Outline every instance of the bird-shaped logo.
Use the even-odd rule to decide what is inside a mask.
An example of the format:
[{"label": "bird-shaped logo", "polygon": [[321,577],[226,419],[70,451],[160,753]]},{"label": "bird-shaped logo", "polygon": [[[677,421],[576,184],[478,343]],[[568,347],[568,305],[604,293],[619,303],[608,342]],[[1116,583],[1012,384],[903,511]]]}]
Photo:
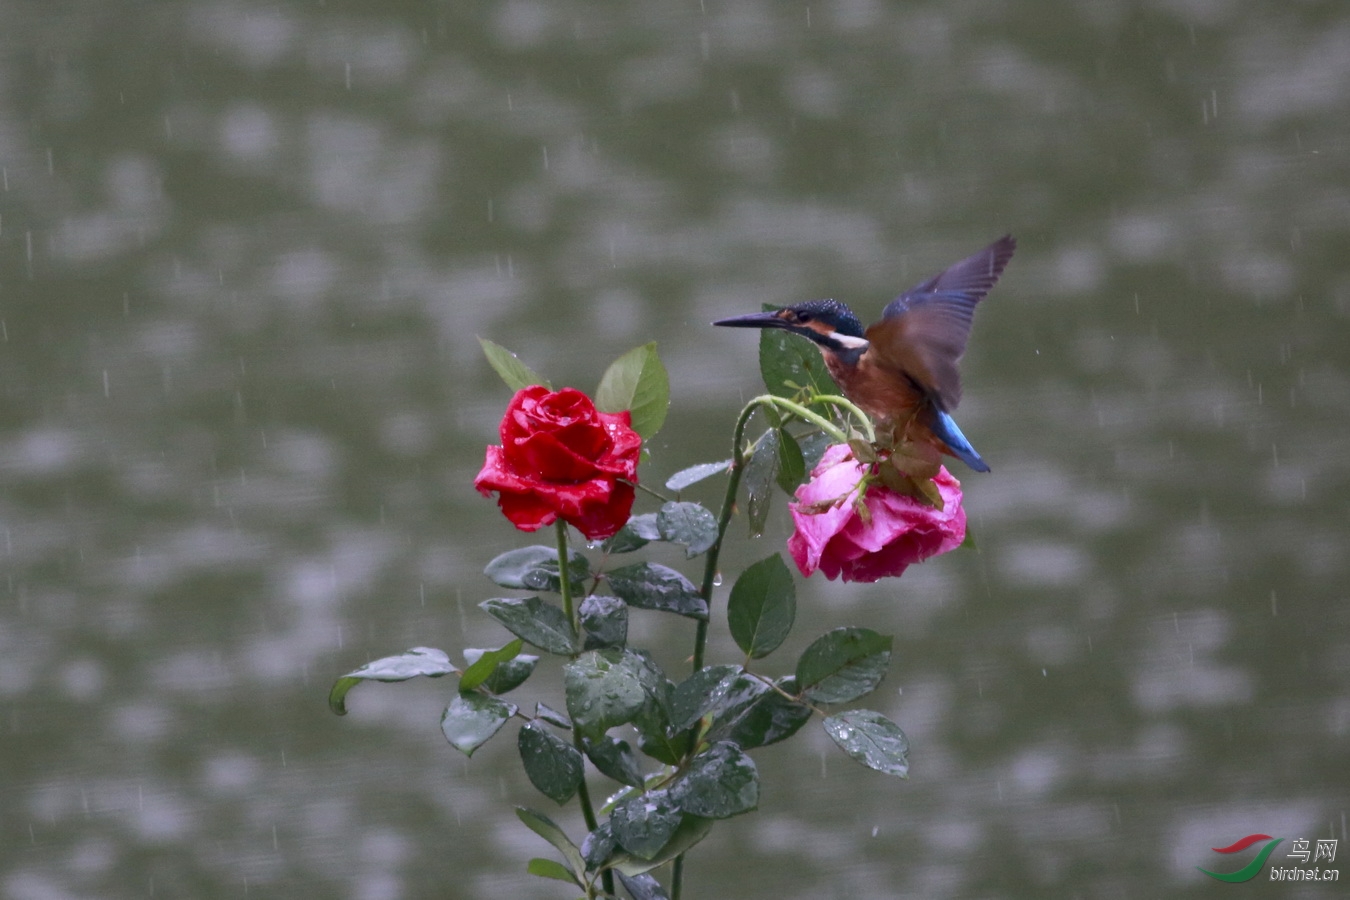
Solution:
[{"label": "bird-shaped logo", "polygon": [[991,470],[961,431],[951,414],[962,399],[958,363],[965,351],[976,305],[989,293],[1014,253],[1016,242],[1010,234],[897,297],[884,308],[881,320],[866,328],[848,306],[835,300],[810,301],[776,310],[719,320],[714,325],[734,327],[777,328],[804,336],[819,346],[829,373],[847,398],[874,418],[891,446],[926,446],[959,459],[979,473]]}]

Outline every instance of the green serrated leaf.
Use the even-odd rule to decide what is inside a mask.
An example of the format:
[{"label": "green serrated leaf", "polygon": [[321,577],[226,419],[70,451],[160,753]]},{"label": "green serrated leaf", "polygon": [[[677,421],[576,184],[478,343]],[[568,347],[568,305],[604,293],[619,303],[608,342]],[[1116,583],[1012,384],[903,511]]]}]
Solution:
[{"label": "green serrated leaf", "polygon": [[602,378],[595,397],[596,408],[604,412],[631,411],[631,428],[647,441],[658,431],[666,418],[670,393],[668,375],[657,353],[655,341],[625,353],[609,367]]},{"label": "green serrated leaf", "polygon": [[585,864],[577,847],[556,824],[543,814],[525,807],[516,807],[516,814],[524,824],[559,850],[579,880],[583,879],[586,871]]},{"label": "green serrated leaf", "polygon": [[516,705],[481,694],[457,694],[443,713],[441,724],[442,731],[449,742],[467,756],[472,756],[474,751],[493,736],[517,710]]},{"label": "green serrated leaf", "polygon": [[705,552],[716,542],[718,533],[717,520],[713,513],[699,504],[691,502],[666,502],[657,514],[657,526],[662,540],[684,545],[686,549],[686,558],[692,558]]},{"label": "green serrated leaf", "polygon": [[581,754],[575,747],[558,737],[541,724],[533,721],[522,726],[518,733],[518,748],[524,769],[532,784],[543,794],[561,805],[566,803],[577,791],[583,776],[583,763]]},{"label": "green serrated leaf", "polygon": [[[540,545],[532,545],[507,551],[494,558],[485,568],[484,574],[495,583],[503,587],[528,590],[544,590],[556,593],[560,590],[560,576],[556,548]],[[581,588],[591,575],[589,563],[585,556],[576,551],[570,551],[568,560],[569,578],[574,590]]]},{"label": "green serrated leaf", "polygon": [[762,658],[780,646],[792,628],[795,616],[795,583],[780,554],[776,553],[747,567],[733,586],[728,602],[727,615],[729,629],[738,646],[752,659]]},{"label": "green serrated leaf", "polygon": [[878,713],[868,710],[852,710],[824,719],[824,728],[833,740],[852,758],[871,769],[905,778],[908,771],[908,740],[898,726]]},{"label": "green serrated leaf", "polygon": [[354,686],[362,681],[401,682],[419,676],[440,677],[458,670],[450,663],[448,655],[442,650],[424,647],[415,647],[401,654],[375,660],[340,677],[330,691],[328,702],[331,711],[340,716],[346,714],[345,697]]},{"label": "green serrated leaf", "polygon": [[710,477],[729,471],[732,461],[728,459],[719,462],[698,464],[679,471],[668,478],[665,484],[667,489],[678,493],[695,484]]},{"label": "green serrated leaf", "polygon": [[631,607],[673,613],[698,619],[706,619],[708,614],[707,602],[689,579],[673,569],[658,564],[640,563],[613,570],[605,575],[613,592]]},{"label": "green serrated leaf", "polygon": [[745,468],[743,477],[746,487],[748,502],[749,526],[752,536],[762,535],[769,511],[773,494],[772,489],[777,477],[779,433],[775,428],[765,432],[755,447]]},{"label": "green serrated leaf", "polygon": [[519,359],[515,354],[504,347],[490,340],[479,337],[479,342],[490,364],[511,390],[516,391],[534,385],[541,385],[552,390],[549,382],[534,372]]},{"label": "green serrated leaf", "polygon": [[708,818],[723,819],[755,809],[759,798],[759,784],[757,768],[752,759],[734,743],[724,741],[715,743],[694,758],[682,776],[670,786],[671,797],[683,812]]},{"label": "green serrated leaf", "polygon": [[536,876],[566,882],[582,888],[581,882],[570,872],[568,868],[555,860],[544,858],[531,858],[527,865],[527,872]]},{"label": "green serrated leaf", "polygon": [[559,655],[570,656],[578,650],[578,639],[563,610],[536,597],[522,598],[495,598],[483,601],[478,606],[513,633],[527,642],[545,651]]},{"label": "green serrated leaf", "polygon": [[459,690],[464,693],[472,691],[482,684],[490,677],[500,664],[508,663],[516,658],[524,643],[518,638],[498,650],[465,649],[464,654],[469,665],[460,678]]},{"label": "green serrated leaf", "polygon": [[589,595],[581,602],[578,611],[583,637],[583,650],[590,650],[613,646],[622,647],[626,642],[628,630],[628,605],[618,598],[598,595]]},{"label": "green serrated leaf", "polygon": [[[631,552],[646,546],[650,541],[659,539],[659,533],[655,526],[655,513],[634,516],[617,532],[602,544],[602,551],[607,554],[619,554]],[[652,536],[643,536],[649,531]],[[650,521],[650,530],[646,527]]]},{"label": "green serrated leaf", "polygon": [[808,699],[823,703],[839,703],[851,701],[868,693],[880,683],[889,665],[893,639],[866,628],[844,627],[830,631],[816,640],[804,651],[797,664],[796,679]]},{"label": "green serrated leaf", "polygon": [[[839,390],[829,375],[820,351],[810,340],[777,328],[762,328],[760,332],[759,354],[760,370],[765,385],[770,393],[787,398],[798,397],[806,387],[816,394],[838,394]],[[776,307],[766,306],[766,310]]]},{"label": "green serrated leaf", "polygon": [[778,434],[778,469],[776,480],[780,488],[790,496],[805,481],[807,471],[802,449],[793,436],[785,430],[779,429]]}]

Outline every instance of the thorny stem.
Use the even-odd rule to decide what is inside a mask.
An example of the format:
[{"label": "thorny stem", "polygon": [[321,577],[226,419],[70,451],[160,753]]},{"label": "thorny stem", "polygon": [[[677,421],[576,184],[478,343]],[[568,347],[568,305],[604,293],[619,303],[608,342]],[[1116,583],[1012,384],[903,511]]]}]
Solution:
[{"label": "thorny stem", "polygon": [[[581,632],[574,607],[569,567],[569,549],[567,525],[561,518],[556,521],[557,546],[560,584],[559,588],[562,597],[565,615],[575,634]],[[594,832],[598,825],[583,772],[578,788],[578,797],[584,820],[588,832]],[[584,745],[579,727],[573,725],[572,734],[574,747],[584,757]],[[603,888],[609,894],[614,894],[613,875],[608,869],[602,873]]]},{"label": "thorny stem", "polygon": [[[700,595],[708,602],[710,615],[712,595],[717,576],[720,551],[733,511],[746,461],[744,449],[744,432],[750,418],[759,406],[777,406],[817,426],[841,443],[847,442],[849,436],[830,420],[798,403],[767,393],[754,398],[742,410],[736,422],[733,437],[733,450],[726,490],[718,520],[716,539],[706,554],[704,575]],[[861,424],[870,440],[875,440],[875,434],[869,418],[862,410],[846,399],[832,395],[821,395],[812,399],[811,403],[824,402],[846,410]],[[693,671],[698,673],[703,667],[709,622],[705,618],[697,623],[692,664]],[[681,900],[684,854],[674,859],[670,896],[671,900]]]}]

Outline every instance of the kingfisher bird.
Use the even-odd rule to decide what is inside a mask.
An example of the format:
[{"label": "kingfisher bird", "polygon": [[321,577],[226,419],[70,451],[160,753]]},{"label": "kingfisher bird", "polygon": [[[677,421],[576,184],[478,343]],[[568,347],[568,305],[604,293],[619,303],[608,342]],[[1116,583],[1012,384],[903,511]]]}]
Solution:
[{"label": "kingfisher bird", "polygon": [[884,308],[881,320],[865,329],[848,305],[834,300],[811,301],[775,310],[719,320],[717,326],[782,329],[806,337],[819,346],[828,371],[845,396],[894,434],[894,440],[926,443],[982,473],[991,470],[958,427],[951,414],[962,399],[958,362],[965,351],[976,305],[989,293],[1013,254],[1017,243],[1011,235],[1006,236],[897,297]]}]

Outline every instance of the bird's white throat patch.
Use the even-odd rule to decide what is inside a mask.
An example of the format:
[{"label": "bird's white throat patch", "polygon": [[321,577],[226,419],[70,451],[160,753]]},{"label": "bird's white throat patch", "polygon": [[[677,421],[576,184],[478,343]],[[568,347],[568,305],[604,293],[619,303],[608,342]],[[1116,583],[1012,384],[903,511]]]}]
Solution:
[{"label": "bird's white throat patch", "polygon": [[836,331],[829,334],[828,338],[836,342],[849,350],[864,349],[869,346],[868,340],[864,338],[844,334]]}]

